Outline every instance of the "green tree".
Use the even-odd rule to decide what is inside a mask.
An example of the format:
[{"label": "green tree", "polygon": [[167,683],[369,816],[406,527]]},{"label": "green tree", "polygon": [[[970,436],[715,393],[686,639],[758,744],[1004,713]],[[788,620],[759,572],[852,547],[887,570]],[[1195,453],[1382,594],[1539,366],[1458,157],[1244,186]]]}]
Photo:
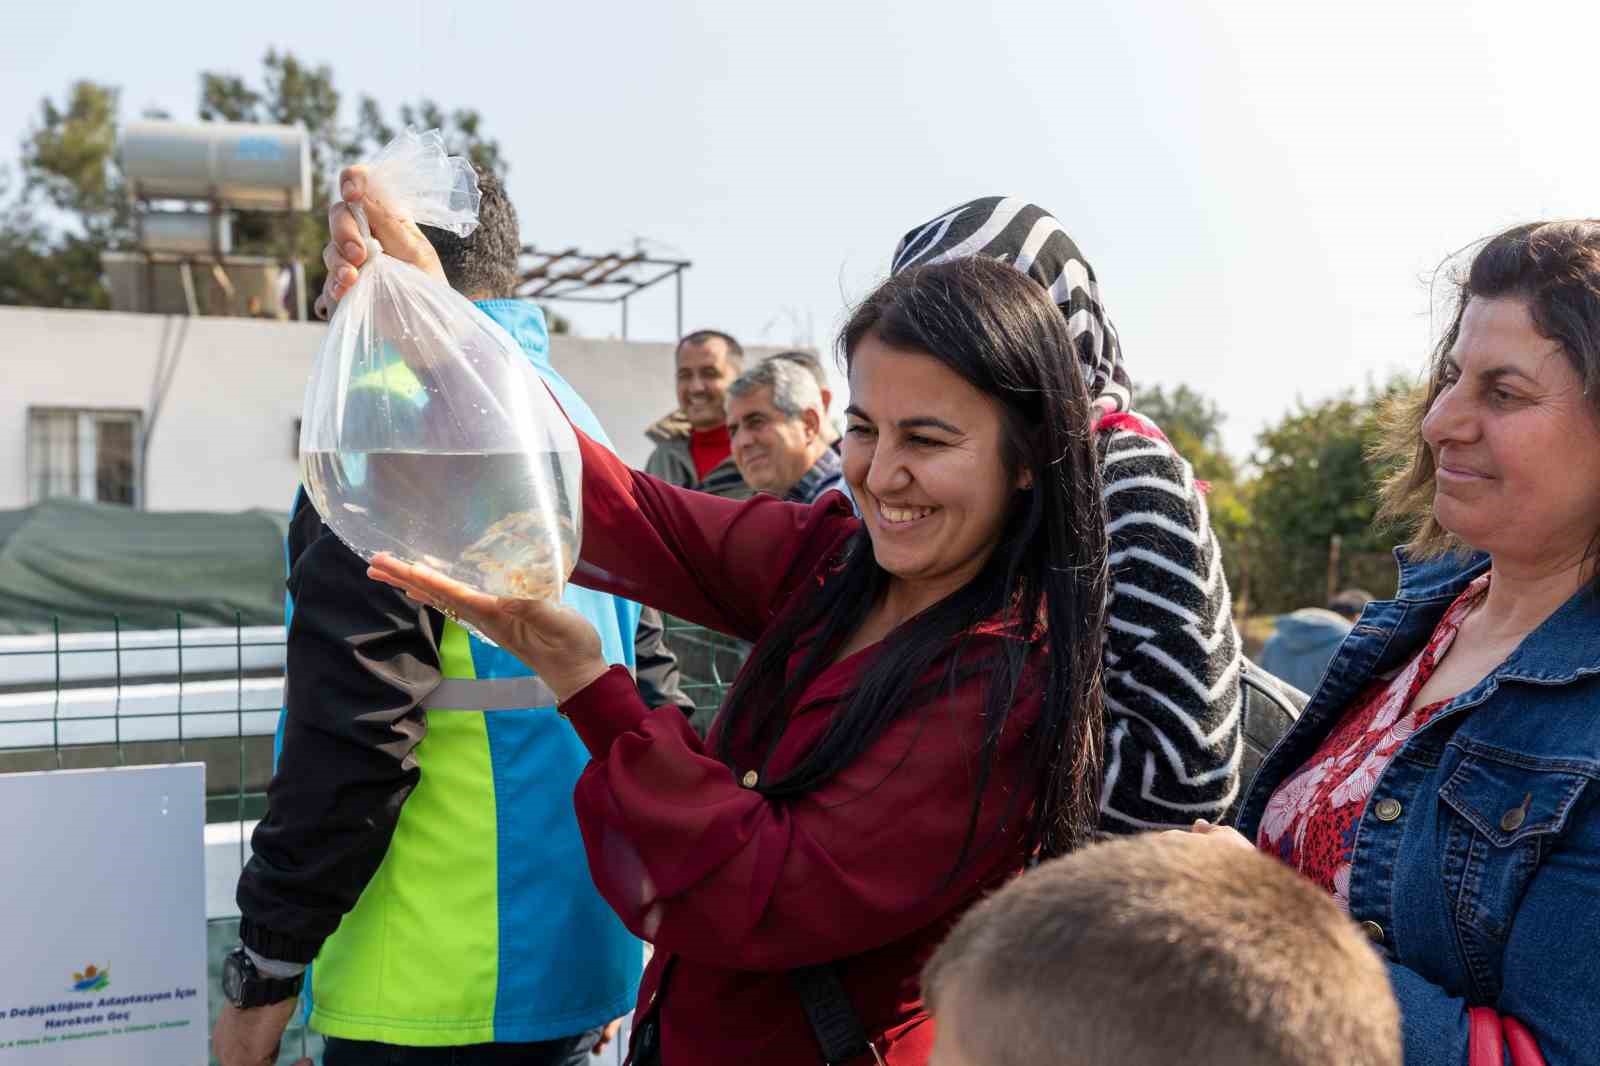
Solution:
[{"label": "green tree", "polygon": [[54,243],[48,229],[38,219],[28,203],[18,195],[10,168],[0,168],[0,242],[0,305],[67,306],[96,307],[95,296],[99,293],[97,262],[91,261],[85,278],[82,238],[68,235]]},{"label": "green tree", "polygon": [[23,143],[22,162],[27,191],[71,216],[86,239],[108,245],[125,241],[130,235],[131,220],[125,188],[115,161],[119,93],[115,88],[81,80],[70,87],[65,105],[59,107],[49,99],[41,101],[39,118]]},{"label": "green tree", "polygon": [[1397,540],[1395,531],[1376,526],[1377,494],[1385,471],[1370,455],[1379,431],[1377,413],[1381,404],[1408,386],[1399,380],[1358,393],[1349,392],[1314,405],[1301,404],[1259,435],[1254,460],[1256,474],[1246,493],[1251,526],[1244,550],[1253,610],[1282,611],[1320,602],[1326,587],[1331,538],[1340,536],[1342,563],[1337,584],[1360,584],[1376,595],[1394,591],[1395,569],[1386,556]]},{"label": "green tree", "polygon": [[438,128],[443,132],[448,150],[454,155],[464,155],[482,170],[504,177],[508,167],[498,141],[487,137],[483,131],[483,119],[475,109],[457,109],[448,114],[436,102],[425,98],[414,104],[402,104],[398,112],[398,126],[389,123],[377,101],[369,96],[363,96],[358,106],[356,135],[351,145],[352,154],[378,147],[393,139],[399,129],[409,126],[421,130]]},{"label": "green tree", "polygon": [[338,122],[341,98],[329,65],[310,66],[287,52],[269,49],[265,56],[259,88],[236,74],[212,71],[201,72],[198,111],[200,120],[297,125],[309,134],[313,189],[313,210],[293,217],[271,212],[237,212],[232,226],[236,252],[302,260],[307,272],[308,300],[320,289],[325,272],[321,260],[329,186],[337,169],[353,149],[341,132]]},{"label": "green tree", "polygon": [[1168,388],[1160,385],[1139,387],[1136,408],[1159,425],[1171,440],[1180,435],[1208,447],[1221,447],[1220,430],[1227,418],[1217,404],[1208,397],[1184,384]]},{"label": "green tree", "polygon": [[[70,85],[64,104],[45,99],[20,149],[20,183],[8,172],[0,176],[0,303],[73,308],[103,308],[110,302],[100,276],[100,252],[127,244],[131,238],[132,219],[120,173],[115,165],[118,90],[88,80]],[[47,225],[38,209],[42,207],[63,224]]]},{"label": "green tree", "polygon": [[1136,409],[1159,426],[1181,455],[1191,463],[1198,478],[1213,482],[1232,482],[1237,476],[1236,465],[1223,448],[1221,432],[1226,416],[1213,400],[1186,385],[1180,384],[1171,388],[1160,386],[1140,387],[1136,397]]},{"label": "green tree", "polygon": [[[116,156],[119,131],[119,90],[87,79],[71,85],[62,104],[46,99],[22,145],[19,182],[0,182],[0,302],[63,307],[105,307],[110,302],[101,276],[100,253],[129,246],[134,235],[132,210]],[[313,209],[297,215],[239,211],[233,220],[234,248],[240,253],[299,259],[306,265],[309,292],[319,290],[324,274],[321,258],[328,195],[338,168],[374,150],[394,135],[375,100],[363,97],[353,129],[340,126],[341,98],[330,66],[307,64],[289,52],[270,49],[256,81],[229,71],[201,72],[197,113],[200,120],[299,125],[310,134],[313,171]],[[468,156],[481,166],[503,175],[507,165],[499,143],[486,135],[481,114],[469,109],[447,110],[427,99],[399,108],[400,123],[444,129],[452,151]]]},{"label": "green tree", "polygon": [[305,129],[310,137],[314,173],[327,179],[353,148],[338,125],[341,97],[334,83],[333,70],[327,65],[314,66],[304,63],[290,53],[269,49],[263,60],[260,87],[255,87],[236,74],[211,71],[201,72],[198,115],[201,120],[296,125]]}]

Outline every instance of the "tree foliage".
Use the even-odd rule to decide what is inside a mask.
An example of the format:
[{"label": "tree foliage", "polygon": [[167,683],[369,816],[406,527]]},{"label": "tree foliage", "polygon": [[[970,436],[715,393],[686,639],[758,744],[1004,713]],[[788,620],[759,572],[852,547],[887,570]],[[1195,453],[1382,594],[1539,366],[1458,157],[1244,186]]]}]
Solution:
[{"label": "tree foliage", "polygon": [[[62,103],[46,99],[21,147],[20,182],[0,181],[0,303],[61,307],[106,307],[110,301],[99,269],[101,252],[128,247],[133,240],[133,214],[116,154],[120,125],[118,88],[86,80],[71,84]],[[235,252],[302,260],[310,293],[320,288],[324,271],[321,260],[328,196],[338,169],[376,149],[396,133],[375,99],[361,97],[353,126],[340,124],[342,99],[330,66],[307,64],[287,51],[268,50],[256,79],[225,71],[201,71],[196,114],[200,120],[300,125],[310,135],[314,185],[313,210],[294,216],[262,212],[236,212],[233,229]],[[434,101],[425,99],[399,108],[399,125],[443,128],[451,150],[502,176],[507,165],[499,143],[486,135],[482,116],[473,109],[446,110]]]},{"label": "tree foliage", "polygon": [[295,125],[308,131],[313,172],[313,211],[303,215],[287,217],[277,212],[236,212],[233,228],[235,250],[239,253],[299,259],[306,265],[308,289],[314,296],[325,272],[319,259],[325,231],[327,197],[333,174],[360,145],[348,142],[338,125],[341,98],[328,65],[309,66],[289,53],[270,49],[264,58],[260,84],[255,86],[236,74],[212,71],[201,72],[198,111],[200,120]]},{"label": "tree foliage", "polygon": [[100,252],[126,245],[131,237],[131,216],[120,173],[114,165],[118,90],[88,80],[71,84],[62,104],[45,100],[22,143],[18,171],[0,171],[0,303],[75,308],[104,308],[110,303],[100,275]]},{"label": "tree foliage", "polygon": [[88,81],[78,81],[69,88],[65,105],[59,106],[47,99],[41,102],[39,116],[23,143],[21,163],[25,181],[24,192],[75,218],[86,240],[109,245],[123,242],[129,237],[131,220],[124,184],[114,161],[117,136],[118,89]]},{"label": "tree foliage", "polygon": [[1299,404],[1259,435],[1253,461],[1255,473],[1246,491],[1249,526],[1239,546],[1246,557],[1239,561],[1248,574],[1251,610],[1276,612],[1320,603],[1326,593],[1331,540],[1339,536],[1341,563],[1334,580],[1338,586],[1361,585],[1376,596],[1393,593],[1396,574],[1389,554],[1399,538],[1398,532],[1375,523],[1379,487],[1387,471],[1370,454],[1379,434],[1378,413],[1382,405],[1408,386],[1399,379],[1385,385],[1354,391],[1314,404]]},{"label": "tree foliage", "polygon": [[99,248],[81,235],[70,233],[53,235],[27,203],[16,198],[15,180],[8,170],[0,169],[0,204],[11,205],[0,210],[0,305],[50,306],[89,309],[105,308],[109,303],[106,292],[99,282]]},{"label": "tree foliage", "polygon": [[1141,387],[1136,396],[1136,409],[1156,423],[1176,448],[1193,465],[1197,478],[1215,482],[1232,482],[1237,476],[1236,465],[1224,449],[1220,431],[1227,417],[1214,401],[1186,385],[1181,384],[1169,389],[1161,386]]},{"label": "tree foliage", "polygon": [[435,102],[425,98],[414,104],[402,104],[398,112],[398,125],[391,125],[384,116],[378,102],[369,96],[363,96],[358,107],[357,144],[379,146],[393,139],[399,129],[409,126],[421,130],[438,128],[443,132],[448,150],[453,154],[467,156],[479,169],[504,177],[508,166],[497,140],[488,138],[483,131],[483,119],[475,109],[457,109],[448,114]]},{"label": "tree foliage", "polygon": [[1325,595],[1332,537],[1340,537],[1340,562],[1335,581],[1341,587],[1358,585],[1377,595],[1393,592],[1396,571],[1388,553],[1398,538],[1395,531],[1376,527],[1377,493],[1385,471],[1369,456],[1378,433],[1377,414],[1381,404],[1407,386],[1398,380],[1383,386],[1353,391],[1313,404],[1299,403],[1258,435],[1255,449],[1243,465],[1227,454],[1220,438],[1226,415],[1213,400],[1188,386],[1139,388],[1137,409],[1155,421],[1208,486],[1207,503],[1237,608],[1250,613],[1275,613],[1321,602]]}]

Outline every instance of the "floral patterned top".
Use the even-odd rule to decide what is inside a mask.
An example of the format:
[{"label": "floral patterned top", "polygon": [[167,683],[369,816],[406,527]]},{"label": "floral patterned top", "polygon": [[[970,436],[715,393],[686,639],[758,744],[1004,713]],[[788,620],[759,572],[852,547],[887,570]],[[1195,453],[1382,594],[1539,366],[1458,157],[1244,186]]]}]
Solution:
[{"label": "floral patterned top", "polygon": [[1448,700],[1413,709],[1415,698],[1449,650],[1463,620],[1487,594],[1491,574],[1485,573],[1462,592],[1437,625],[1426,646],[1397,674],[1371,682],[1309,760],[1272,794],[1261,819],[1256,844],[1260,850],[1276,856],[1331,893],[1342,908],[1348,910],[1349,879],[1356,827],[1379,778],[1404,741],[1424,725]]}]

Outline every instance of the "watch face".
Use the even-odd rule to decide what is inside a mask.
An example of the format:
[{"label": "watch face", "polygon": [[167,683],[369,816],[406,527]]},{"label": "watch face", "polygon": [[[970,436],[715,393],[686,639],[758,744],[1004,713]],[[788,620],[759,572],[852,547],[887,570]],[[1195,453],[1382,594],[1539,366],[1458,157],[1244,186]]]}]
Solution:
[{"label": "watch face", "polygon": [[244,976],[243,968],[238,957],[234,955],[229,955],[224,960],[222,971],[222,988],[224,996],[230,1002],[238,1006],[241,999],[244,981]]}]

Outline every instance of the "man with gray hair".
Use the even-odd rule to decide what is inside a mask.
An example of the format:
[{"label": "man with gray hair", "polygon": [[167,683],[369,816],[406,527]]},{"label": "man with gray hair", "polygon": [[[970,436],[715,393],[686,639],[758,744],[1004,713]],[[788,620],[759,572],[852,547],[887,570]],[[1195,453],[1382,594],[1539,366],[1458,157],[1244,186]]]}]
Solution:
[{"label": "man with gray hair", "polygon": [[793,349],[778,352],[768,356],[768,360],[780,360],[790,362],[806,370],[815,380],[820,391],[823,417],[823,435],[830,448],[836,452],[840,451],[842,439],[840,432],[833,420],[832,391],[831,383],[819,357],[811,350]]},{"label": "man with gray hair", "polygon": [[785,359],[769,359],[742,373],[727,389],[727,420],[733,458],[746,483],[755,490],[808,505],[825,492],[842,486],[841,459],[830,449],[826,434],[823,401],[816,379],[807,370]]}]

